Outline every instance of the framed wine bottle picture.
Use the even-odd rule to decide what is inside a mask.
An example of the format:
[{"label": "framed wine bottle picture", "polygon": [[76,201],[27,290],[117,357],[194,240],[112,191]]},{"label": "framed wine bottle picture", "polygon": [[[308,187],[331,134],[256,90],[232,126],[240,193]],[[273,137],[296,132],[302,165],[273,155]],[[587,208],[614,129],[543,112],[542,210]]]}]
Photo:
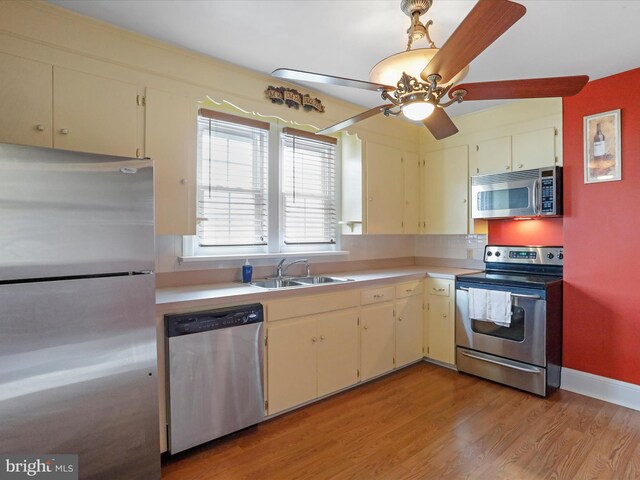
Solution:
[{"label": "framed wine bottle picture", "polygon": [[584,183],[594,183],[621,180],[621,144],[620,109],[584,117]]}]

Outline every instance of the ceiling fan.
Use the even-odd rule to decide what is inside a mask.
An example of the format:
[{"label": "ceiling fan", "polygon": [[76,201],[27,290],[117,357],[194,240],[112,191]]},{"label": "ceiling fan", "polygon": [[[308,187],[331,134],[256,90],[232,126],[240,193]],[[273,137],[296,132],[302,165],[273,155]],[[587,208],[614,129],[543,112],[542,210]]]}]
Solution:
[{"label": "ceiling fan", "polygon": [[[321,134],[333,133],[380,113],[388,117],[402,114],[411,120],[420,120],[436,139],[442,139],[459,132],[445,109],[452,104],[470,100],[515,99],[570,96],[578,93],[590,79],[587,75],[457,84],[468,73],[468,64],[487,48],[525,14],[526,10],[524,6],[509,0],[480,0],[439,50],[429,36],[428,28],[432,21],[422,24],[419,18],[431,7],[433,0],[401,0],[401,10],[412,19],[408,31],[407,50],[384,59],[374,66],[370,74],[370,81],[359,80],[292,69],[280,68],[273,71],[272,76],[294,81],[313,82],[359,88],[379,92],[386,103],[371,109],[317,132]],[[424,37],[429,43],[429,48],[412,49],[413,42]]]}]

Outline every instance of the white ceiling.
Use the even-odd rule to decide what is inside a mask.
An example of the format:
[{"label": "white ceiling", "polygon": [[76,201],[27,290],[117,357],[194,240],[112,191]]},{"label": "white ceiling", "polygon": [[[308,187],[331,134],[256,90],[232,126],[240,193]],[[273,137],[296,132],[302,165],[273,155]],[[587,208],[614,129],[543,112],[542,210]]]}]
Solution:
[{"label": "white ceiling", "polygon": [[[409,18],[399,9],[401,0],[92,0],[50,0],[55,4],[127,29],[265,73],[284,67],[366,80],[373,65],[386,56],[405,50]],[[593,79],[640,67],[640,0],[519,0],[527,9],[526,15],[484,52],[471,63],[466,82],[587,74]],[[475,0],[434,0],[434,5],[421,19],[435,21],[429,32],[437,46],[441,46],[475,4]],[[308,87],[369,108],[384,103],[376,92],[308,83]],[[453,116],[492,106],[498,102],[482,101],[454,105],[447,110]],[[415,47],[428,47],[424,40],[416,43]],[[625,92],[605,92],[616,96]]]}]

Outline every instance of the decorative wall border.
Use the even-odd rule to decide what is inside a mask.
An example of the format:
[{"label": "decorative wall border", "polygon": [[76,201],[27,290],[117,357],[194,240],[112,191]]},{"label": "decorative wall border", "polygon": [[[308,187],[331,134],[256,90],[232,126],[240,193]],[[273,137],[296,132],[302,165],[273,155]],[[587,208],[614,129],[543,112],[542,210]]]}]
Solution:
[{"label": "decorative wall border", "polygon": [[633,384],[620,381],[613,379],[563,367],[561,375],[561,389],[595,398],[629,408],[640,411],[640,386]]}]

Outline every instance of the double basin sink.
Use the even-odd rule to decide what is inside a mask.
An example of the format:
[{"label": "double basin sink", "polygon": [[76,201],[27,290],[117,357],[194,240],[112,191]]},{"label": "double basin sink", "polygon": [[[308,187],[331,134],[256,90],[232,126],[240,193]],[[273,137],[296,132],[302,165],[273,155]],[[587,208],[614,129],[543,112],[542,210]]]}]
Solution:
[{"label": "double basin sink", "polygon": [[307,286],[329,284],[343,283],[353,281],[352,279],[329,276],[316,275],[316,276],[293,277],[279,278],[272,278],[257,280],[247,283],[250,285],[266,289],[277,289]]}]

